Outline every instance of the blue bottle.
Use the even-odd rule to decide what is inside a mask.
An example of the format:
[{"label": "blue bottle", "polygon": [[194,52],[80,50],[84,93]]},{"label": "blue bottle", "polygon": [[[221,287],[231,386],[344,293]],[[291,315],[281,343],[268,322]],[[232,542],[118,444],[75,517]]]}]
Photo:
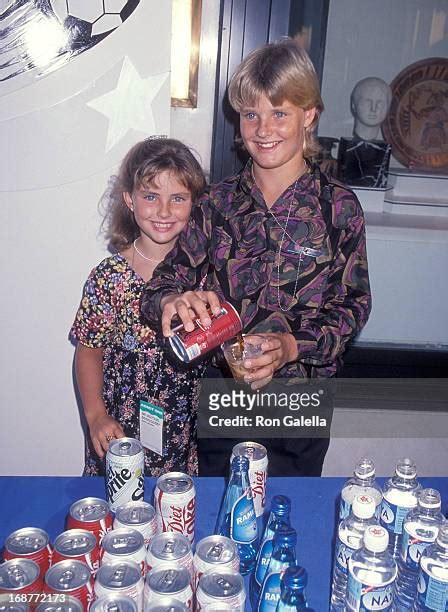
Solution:
[{"label": "blue bottle", "polygon": [[260,544],[254,574],[252,575],[250,597],[253,606],[254,608],[259,597],[260,592],[272,554],[273,548],[273,537],[281,525],[290,526],[290,516],[291,502],[288,497],[281,495],[275,495],[272,499],[270,513]]},{"label": "blue bottle", "polygon": [[245,575],[254,569],[256,560],[258,535],[257,530],[257,524],[248,473],[249,461],[247,457],[241,456],[235,456],[232,461],[231,468],[231,475],[224,499],[221,506],[215,530],[215,534],[227,536],[237,544],[240,557],[240,574]]},{"label": "blue bottle", "polygon": [[309,612],[314,612],[308,606],[306,597],[304,592],[308,582],[308,576],[306,570],[302,567],[295,565],[287,568],[281,579],[281,595],[276,608],[276,612],[297,612],[305,610]]},{"label": "blue bottle", "polygon": [[420,569],[418,581],[418,590],[417,600],[414,604],[413,612],[432,612],[436,610],[442,612],[448,612],[448,526],[446,525],[440,528],[436,542],[425,549],[420,559]]},{"label": "blue bottle", "polygon": [[273,550],[272,554],[261,589],[257,608],[258,612],[275,612],[280,596],[280,584],[281,576],[288,567],[296,564],[296,555],[295,548],[297,541],[297,536],[296,531],[292,527],[280,526],[276,532],[273,539]]}]

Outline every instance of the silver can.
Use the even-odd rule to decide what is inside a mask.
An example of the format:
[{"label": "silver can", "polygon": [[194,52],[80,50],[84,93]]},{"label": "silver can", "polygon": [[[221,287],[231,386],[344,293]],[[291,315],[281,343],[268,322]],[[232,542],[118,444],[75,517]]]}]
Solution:
[{"label": "silver can", "polygon": [[158,569],[154,569],[149,572],[146,577],[144,589],[144,595],[145,609],[149,603],[155,602],[158,598],[167,596],[175,598],[185,604],[190,611],[192,609],[193,593],[190,581],[191,577],[188,571],[184,568],[180,568],[173,565],[169,568]]},{"label": "silver can", "polygon": [[43,602],[38,605],[35,612],[84,612],[83,607],[79,599],[71,596],[64,596],[64,602],[58,599],[51,603],[49,602],[45,603]]},{"label": "silver can", "polygon": [[82,529],[72,529],[63,532],[57,536],[54,542],[53,558],[52,559],[53,564],[65,559],[77,559],[87,564],[91,572],[95,574],[99,566],[100,558],[100,551],[95,534],[90,531]]},{"label": "silver can", "polygon": [[146,572],[146,563],[145,565],[146,552],[143,535],[138,531],[134,529],[126,527],[126,528],[115,529],[105,535],[102,542],[103,556],[102,554],[101,564],[110,563],[127,560],[135,562],[140,567],[143,577]]},{"label": "silver can", "polygon": [[147,571],[154,569],[160,569],[174,566],[187,569],[191,577],[193,577],[193,555],[190,543],[186,536],[179,533],[165,532],[155,536],[149,545],[146,557],[146,563]]},{"label": "silver can", "polygon": [[0,564],[0,587],[2,593],[11,593],[15,594],[26,593],[39,593],[42,589],[42,579],[39,565],[34,561],[30,559],[14,558],[6,561]]},{"label": "silver can", "polygon": [[134,561],[122,561],[120,562],[108,563],[101,566],[98,571],[95,580],[94,591],[97,598],[112,595],[125,595],[131,598],[136,604],[138,610],[141,610],[143,605],[143,593],[144,581],[139,566]]},{"label": "silver can", "polygon": [[170,472],[159,477],[156,484],[154,495],[154,503],[157,519],[159,532],[175,532],[184,534],[190,542],[194,541],[196,495],[194,484],[191,477],[181,472]]},{"label": "silver can", "polygon": [[267,449],[259,443],[247,441],[248,442],[242,442],[234,446],[230,461],[230,465],[235,456],[246,456],[249,460],[249,476],[254,504],[255,513],[258,518],[263,515],[266,504],[266,487],[268,462]]},{"label": "silver can", "polygon": [[240,560],[237,545],[231,539],[221,535],[212,535],[202,539],[197,543],[195,554],[193,559],[194,573],[194,584],[196,588],[201,575],[217,568],[226,568],[238,572],[240,567]]},{"label": "silver can", "polygon": [[124,595],[105,595],[95,600],[90,607],[90,612],[111,612],[115,611],[120,612],[140,612],[135,601],[129,597]]},{"label": "silver can", "polygon": [[115,529],[119,528],[130,527],[142,533],[146,548],[157,532],[157,521],[154,509],[152,505],[144,501],[138,502],[129,502],[117,508],[113,525]]},{"label": "silver can", "polygon": [[0,612],[30,612],[31,608],[29,604],[25,602],[17,602],[11,601],[11,594],[0,594]]},{"label": "silver can", "polygon": [[81,561],[77,560],[64,560],[58,562],[50,567],[45,576],[46,590],[51,593],[60,593],[66,595],[70,595],[78,599],[81,603],[84,609],[88,609],[93,599],[93,581],[89,567]]},{"label": "silver can", "polygon": [[145,607],[145,612],[188,612],[188,608],[185,604],[178,600],[174,598],[168,597],[161,597],[156,599],[151,603]]},{"label": "silver can", "polygon": [[139,501],[143,500],[144,492],[144,456],[143,447],[140,441],[133,438],[126,438],[111,440],[106,456],[106,487],[107,499],[111,510],[115,511],[119,506],[131,501]]},{"label": "silver can", "polygon": [[246,596],[243,577],[239,573],[224,569],[216,569],[203,574],[200,579],[196,593],[197,610],[205,609],[208,610],[236,610],[240,612],[244,612]]}]

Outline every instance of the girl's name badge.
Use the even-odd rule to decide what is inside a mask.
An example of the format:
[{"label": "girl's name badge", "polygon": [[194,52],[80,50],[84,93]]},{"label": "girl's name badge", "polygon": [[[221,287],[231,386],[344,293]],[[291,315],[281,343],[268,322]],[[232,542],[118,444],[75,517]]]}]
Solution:
[{"label": "girl's name badge", "polygon": [[143,446],[161,456],[163,455],[163,433],[164,411],[163,409],[148,402],[140,399],[139,417],[140,423],[140,440]]}]

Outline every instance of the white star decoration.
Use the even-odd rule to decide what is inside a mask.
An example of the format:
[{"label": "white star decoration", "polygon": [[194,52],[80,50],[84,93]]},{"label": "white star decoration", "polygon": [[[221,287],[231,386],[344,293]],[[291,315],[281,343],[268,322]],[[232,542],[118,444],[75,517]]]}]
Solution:
[{"label": "white star decoration", "polygon": [[125,56],[118,81],[115,89],[88,102],[87,105],[108,118],[108,129],[105,150],[107,152],[126,135],[129,130],[134,129],[148,135],[156,132],[152,108],[152,102],[169,76],[169,72],[142,78],[129,58]]}]

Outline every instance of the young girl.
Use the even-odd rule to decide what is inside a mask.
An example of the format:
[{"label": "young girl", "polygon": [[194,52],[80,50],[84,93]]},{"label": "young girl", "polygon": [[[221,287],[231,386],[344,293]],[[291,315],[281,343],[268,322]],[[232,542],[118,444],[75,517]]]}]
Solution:
[{"label": "young girl", "polygon": [[105,219],[107,231],[106,235],[115,254],[103,260],[91,273],[84,287],[82,300],[69,336],[77,343],[75,359],[76,375],[90,436],[86,445],[84,476],[104,473],[104,455],[112,439],[127,436],[140,438],[140,407],[156,407],[159,418],[163,410],[162,426],[151,430],[145,449],[145,474],[155,476],[168,471],[182,471],[193,475],[197,473],[196,416],[201,366],[180,372],[167,362],[162,348],[156,341],[154,332],[140,315],[140,300],[143,289],[156,267],[173,247],[179,234],[188,222],[193,204],[205,189],[205,179],[200,166],[187,147],[178,141],[170,139],[148,139],[134,146],[124,159],[111,196],[109,209]]}]

